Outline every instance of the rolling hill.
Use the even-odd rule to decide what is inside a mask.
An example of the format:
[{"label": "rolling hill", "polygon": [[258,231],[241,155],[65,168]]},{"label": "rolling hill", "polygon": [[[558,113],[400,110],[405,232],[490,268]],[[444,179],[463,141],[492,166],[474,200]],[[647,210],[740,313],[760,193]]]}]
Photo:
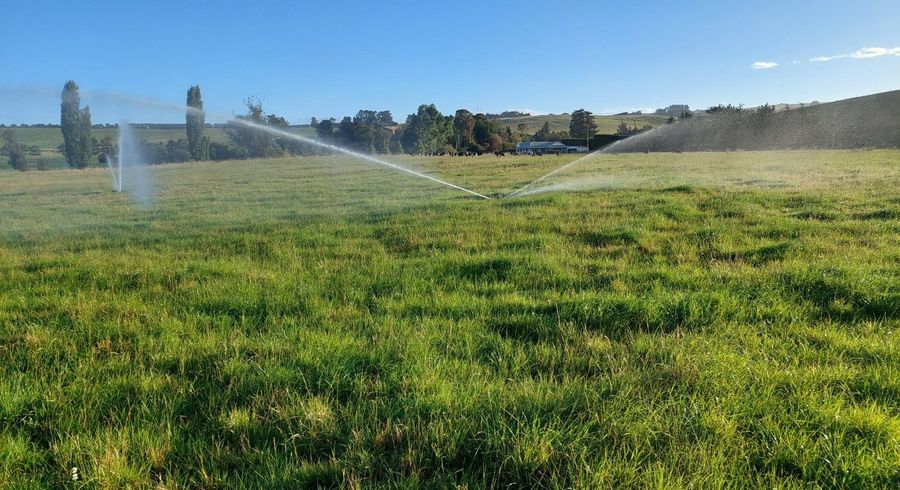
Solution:
[{"label": "rolling hill", "polygon": [[693,118],[624,140],[615,146],[615,151],[624,152],[651,151],[709,151],[838,148],[885,148],[900,147],[900,90],[887,92],[765,114],[752,110]]},{"label": "rolling hill", "polygon": [[[494,119],[501,128],[509,127],[515,130],[518,124],[524,123],[527,128],[526,132],[532,134],[541,129],[545,122],[549,124],[552,131],[569,131],[570,114],[550,114],[519,117]],[[598,134],[615,134],[619,124],[623,122],[630,126],[641,127],[647,125],[655,127],[665,124],[666,116],[646,115],[622,115],[616,116],[610,115],[594,116],[598,127]]]}]

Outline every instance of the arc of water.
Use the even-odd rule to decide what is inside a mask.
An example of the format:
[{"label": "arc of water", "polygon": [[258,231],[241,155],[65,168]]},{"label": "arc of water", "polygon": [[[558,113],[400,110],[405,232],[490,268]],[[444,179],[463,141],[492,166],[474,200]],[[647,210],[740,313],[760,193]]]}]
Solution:
[{"label": "arc of water", "polygon": [[518,194],[536,184],[552,176],[595,156],[608,150],[620,142],[617,141],[610,145],[582,156],[566,164],[561,166],[514,191],[506,195],[504,198],[509,198]]},{"label": "arc of water", "polygon": [[123,148],[125,143],[122,136],[123,126],[129,123],[122,121],[119,125],[119,134],[118,157],[118,178],[117,182],[118,192],[122,192],[123,188],[123,167],[125,162],[124,157],[124,150]]},{"label": "arc of water", "polygon": [[292,139],[349,155],[356,158],[365,160],[422,178],[429,180],[434,182],[478,197],[483,199],[490,200],[491,198],[477,192],[432,176],[412,170],[402,166],[368,155],[360,153],[335,145],[329,144],[269,126],[259,124],[243,119],[232,119],[232,122],[239,124],[258,130]]},{"label": "arc of water", "polygon": [[121,169],[114,168],[112,164],[112,158],[107,152],[106,158],[106,162],[109,170],[113,185],[113,189],[118,192],[122,191],[121,190],[120,181],[120,177],[117,173],[117,169],[119,174],[121,173]]}]

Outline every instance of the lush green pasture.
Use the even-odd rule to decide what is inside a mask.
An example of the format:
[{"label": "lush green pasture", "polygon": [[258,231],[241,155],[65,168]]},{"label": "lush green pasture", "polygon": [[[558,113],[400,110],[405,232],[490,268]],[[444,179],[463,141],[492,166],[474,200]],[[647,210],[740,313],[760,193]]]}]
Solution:
[{"label": "lush green pasture", "polygon": [[[412,177],[337,157],[160,166],[152,169],[156,199],[148,207],[111,192],[103,169],[0,174],[0,481],[10,487],[160,488],[435,487],[826,487],[893,488],[900,486],[900,151],[613,155],[590,160],[546,185],[581,188],[583,192],[549,192],[515,199],[483,201]],[[502,195],[566,162],[572,157],[396,159],[491,196]]]}]

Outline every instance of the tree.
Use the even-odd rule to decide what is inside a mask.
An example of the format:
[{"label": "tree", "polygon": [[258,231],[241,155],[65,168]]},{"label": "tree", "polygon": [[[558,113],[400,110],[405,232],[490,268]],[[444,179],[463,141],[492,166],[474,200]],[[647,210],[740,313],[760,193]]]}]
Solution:
[{"label": "tree", "polygon": [[203,103],[199,85],[195,85],[190,87],[187,93],[186,129],[188,144],[188,149],[193,160],[207,160],[209,157],[209,139],[204,135],[205,123],[205,114],[203,111]]},{"label": "tree", "polygon": [[434,104],[420,106],[416,114],[412,114],[408,116],[404,133],[403,146],[407,151],[414,153],[436,153],[443,152],[450,141],[453,130],[453,117],[446,117],[438,111]]},{"label": "tree", "polygon": [[353,141],[353,120],[349,116],[345,116],[338,124],[337,129],[338,137],[340,142],[344,145],[351,145]]},{"label": "tree", "polygon": [[377,127],[374,129],[373,140],[374,150],[377,152],[382,154],[391,152],[391,141],[394,133],[389,129],[384,127]]},{"label": "tree", "polygon": [[90,160],[92,149],[90,107],[80,108],[80,99],[79,88],[75,81],[69,80],[65,85],[61,95],[61,129],[64,141],[64,154],[69,168],[85,168]]},{"label": "tree", "polygon": [[516,128],[519,138],[522,139],[526,136],[527,132],[527,124],[523,123],[519,123]]},{"label": "tree", "polygon": [[92,128],[90,106],[85,106],[80,112],[80,126],[79,131],[81,140],[80,153],[80,162],[82,162],[80,168],[85,168],[91,160],[93,152],[95,140],[91,137],[91,130]]},{"label": "tree", "polygon": [[4,142],[3,153],[8,154],[8,162],[11,167],[16,170],[22,171],[26,170],[26,166],[25,154],[22,147],[19,143],[15,131],[12,129],[8,129],[3,132],[2,137]]},{"label": "tree", "polygon": [[551,130],[549,122],[545,122],[539,131],[534,134],[533,139],[535,141],[545,141],[549,138],[551,134]]},{"label": "tree", "polygon": [[335,118],[330,118],[320,121],[316,126],[316,133],[318,138],[326,142],[331,142],[334,136],[334,126]]},{"label": "tree", "polygon": [[494,153],[499,152],[502,148],[502,140],[499,134],[491,134],[489,138],[488,145],[488,151]]},{"label": "tree", "polygon": [[458,138],[459,148],[468,148],[470,144],[474,141],[474,135],[475,119],[472,113],[465,109],[458,109],[455,114],[453,123],[456,134]]},{"label": "tree", "polygon": [[511,147],[520,141],[518,134],[514,133],[510,126],[506,126],[502,135],[503,141]]},{"label": "tree", "polygon": [[318,123],[317,118],[313,116],[310,121],[310,127],[314,129],[316,129],[318,125]]},{"label": "tree", "polygon": [[495,121],[486,117],[486,115],[479,113],[474,116],[475,120],[475,124],[473,130],[473,137],[478,145],[483,148],[488,148],[490,145],[491,136],[500,133],[500,131]]},{"label": "tree", "polygon": [[284,117],[273,114],[268,114],[265,119],[268,126],[274,127],[280,129],[286,129],[289,125],[288,121]]},{"label": "tree", "polygon": [[597,132],[597,125],[591,112],[584,109],[578,109],[571,114],[570,127],[569,131],[571,138],[575,138],[588,139],[594,136]]},{"label": "tree", "polygon": [[352,121],[367,125],[373,125],[378,124],[378,112],[371,110],[360,110]]},{"label": "tree", "polygon": [[334,141],[347,147],[364,153],[388,153],[391,148],[391,139],[395,133],[387,127],[396,125],[389,111],[361,110],[353,118],[345,117],[338,123],[333,119],[317,122],[316,133],[322,141]]},{"label": "tree", "polygon": [[393,119],[391,112],[387,110],[383,111],[379,111],[377,114],[377,123],[384,126],[395,126],[396,122]]},{"label": "tree", "polygon": [[249,158],[258,158],[270,156],[280,156],[283,152],[280,146],[278,146],[272,133],[266,130],[269,121],[278,121],[277,116],[271,115],[265,116],[261,102],[256,97],[250,97],[244,100],[248,110],[248,115],[237,116],[237,119],[245,122],[232,121],[226,124],[225,132],[236,145],[243,148]]}]

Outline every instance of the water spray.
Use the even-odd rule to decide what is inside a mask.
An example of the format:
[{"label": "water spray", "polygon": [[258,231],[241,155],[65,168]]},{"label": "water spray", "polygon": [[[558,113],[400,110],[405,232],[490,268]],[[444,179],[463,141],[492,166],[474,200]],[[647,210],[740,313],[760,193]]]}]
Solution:
[{"label": "water spray", "polygon": [[582,156],[560,167],[559,167],[548,173],[512,192],[505,196],[504,198],[509,198],[514,196],[534,185],[548,178],[569,168],[608,150],[620,142],[618,140],[610,145]]},{"label": "water spray", "polygon": [[111,177],[113,189],[116,192],[121,192],[122,190],[120,182],[121,182],[121,166],[117,165],[115,168],[112,163],[112,157],[106,152],[106,161]]},{"label": "water spray", "polygon": [[[474,191],[429,175],[412,170],[407,168],[372,156],[360,153],[338,146],[326,143],[282,130],[277,128],[252,122],[244,119],[237,118],[232,120],[231,122],[238,124],[257,130],[266,132],[323,148],[342,153],[358,159],[361,159],[432,181],[437,183],[478,197],[484,199],[489,200],[492,198]],[[190,108],[188,110],[193,110],[199,112],[203,112],[198,109]]]},{"label": "water spray", "polygon": [[[148,172],[142,156],[140,145],[131,125],[126,121],[121,121],[118,125],[118,147],[115,165],[113,163],[114,158],[107,152],[106,161],[111,177],[113,191],[122,193],[127,191],[138,203],[145,206],[149,205],[152,197],[151,177]],[[124,180],[127,172],[129,180]]]},{"label": "water spray", "polygon": [[118,93],[110,93],[90,92],[95,95],[105,96],[123,101],[165,110],[172,110],[185,111],[199,115],[205,115],[239,124],[250,128],[323,148],[345,154],[354,158],[361,159],[440,184],[487,200],[492,199],[487,196],[466,188],[420,172],[368,155],[356,152],[339,146],[326,143],[269,126],[238,118],[208,112],[197,108],[140,97],[130,96]]},{"label": "water spray", "polygon": [[509,198],[519,194],[536,184],[567,169],[596,156],[607,152],[613,149],[622,143],[645,137],[668,126],[659,126],[648,131],[636,134],[620,140],[616,141],[609,145],[595,151],[582,156],[548,173],[512,192],[503,197]]}]

